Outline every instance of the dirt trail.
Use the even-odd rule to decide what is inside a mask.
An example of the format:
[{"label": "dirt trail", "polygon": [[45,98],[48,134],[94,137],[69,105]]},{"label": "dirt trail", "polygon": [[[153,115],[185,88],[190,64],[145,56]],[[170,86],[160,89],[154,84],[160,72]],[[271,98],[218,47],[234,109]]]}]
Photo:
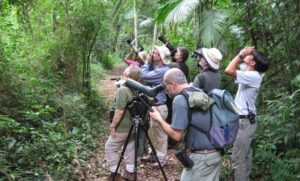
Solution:
[{"label": "dirt trail", "polygon": [[[109,124],[107,120],[103,123],[106,128],[106,133],[104,133],[105,136],[100,140],[100,147],[94,155],[91,155],[89,163],[87,166],[87,170],[83,171],[86,173],[82,177],[83,181],[84,180],[105,181],[108,177],[109,173],[104,156],[104,146],[107,139],[109,135]],[[111,105],[115,91],[116,91],[115,81],[109,80],[112,78],[121,77],[123,72],[127,65],[119,65],[109,72],[107,77],[105,79],[100,81],[99,88],[100,94],[107,96],[107,104]],[[138,180],[149,181],[157,181],[164,180],[160,169],[154,169],[150,167],[150,163],[140,163],[139,161],[138,166],[138,177],[137,175]],[[169,181],[177,181],[179,180],[182,168],[181,165],[174,156],[174,150],[168,150],[169,159],[167,165],[163,168]]]}]

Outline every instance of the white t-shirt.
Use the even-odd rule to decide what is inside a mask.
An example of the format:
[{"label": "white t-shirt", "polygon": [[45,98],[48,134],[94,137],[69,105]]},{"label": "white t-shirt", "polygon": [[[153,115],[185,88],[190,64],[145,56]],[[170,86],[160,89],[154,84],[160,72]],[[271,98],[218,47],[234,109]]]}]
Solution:
[{"label": "white t-shirt", "polygon": [[237,70],[237,72],[236,83],[239,84],[238,90],[234,100],[239,110],[239,114],[242,115],[248,115],[248,111],[247,104],[248,103],[249,110],[251,110],[255,115],[256,113],[256,108],[255,104],[257,96],[258,96],[259,90],[262,80],[262,76],[259,72],[255,71],[241,71]]}]

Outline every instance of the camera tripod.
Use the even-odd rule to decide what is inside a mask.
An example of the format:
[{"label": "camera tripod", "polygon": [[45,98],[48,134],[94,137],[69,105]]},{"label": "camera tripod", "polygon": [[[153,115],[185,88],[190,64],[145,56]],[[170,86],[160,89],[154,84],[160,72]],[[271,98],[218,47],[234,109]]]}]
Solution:
[{"label": "camera tripod", "polygon": [[159,160],[155,149],[152,143],[148,134],[146,125],[143,119],[143,118],[148,111],[149,109],[151,112],[151,108],[141,96],[142,95],[137,95],[138,100],[134,100],[133,102],[136,101],[140,101],[146,106],[148,110],[146,111],[139,110],[140,106],[133,106],[130,111],[129,109],[132,119],[132,124],[127,137],[121,153],[119,161],[115,173],[114,171],[113,181],[115,181],[115,178],[118,172],[121,162],[124,157],[123,157],[126,150],[127,145],[131,136],[133,129],[135,132],[134,131],[135,137],[134,164],[134,180],[136,181],[137,179],[137,159],[139,143],[139,136],[140,128],[142,128],[145,133],[146,137],[147,140],[152,150],[154,156],[156,160],[163,175],[165,181],[167,181],[167,179],[165,173]]}]

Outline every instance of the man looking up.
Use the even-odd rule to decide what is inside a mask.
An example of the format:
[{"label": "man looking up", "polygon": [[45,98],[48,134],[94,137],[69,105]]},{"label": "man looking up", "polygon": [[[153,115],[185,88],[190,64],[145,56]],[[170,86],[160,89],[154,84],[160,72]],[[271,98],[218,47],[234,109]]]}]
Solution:
[{"label": "man looking up", "polygon": [[[163,46],[155,46],[151,55],[152,58],[145,64],[141,68],[142,72],[142,76],[141,81],[147,85],[152,87],[163,83],[163,79],[164,75],[169,68],[168,64],[171,62],[170,52],[168,48]],[[148,133],[151,140],[157,153],[158,158],[162,166],[166,164],[168,159],[167,154],[167,137],[166,133],[162,130],[156,122],[151,121],[150,126]],[[165,120],[168,114],[168,110],[166,104],[166,94],[162,91],[156,95],[155,100],[155,106]],[[150,157],[142,158],[142,160],[146,161],[152,158]],[[152,166],[159,167],[158,163],[156,163]]]},{"label": "man looking up", "polygon": [[[239,110],[240,118],[238,134],[234,143],[232,157],[232,165],[234,173],[234,181],[248,181],[251,172],[252,164],[252,154],[251,143],[257,129],[257,125],[255,117],[257,112],[255,105],[263,77],[262,77],[261,73],[266,71],[268,69],[269,65],[268,59],[266,55],[261,52],[257,51],[254,47],[246,47],[239,52],[239,53],[230,63],[225,70],[226,74],[236,79],[236,83],[238,84],[238,90],[235,97],[235,103]],[[247,67],[245,71],[237,70],[238,66],[242,63],[245,63]]]},{"label": "man looking up", "polygon": [[185,63],[189,56],[189,52],[188,49],[187,49],[183,47],[178,47],[176,50],[174,57],[175,60],[179,66],[179,68],[185,75],[187,79],[188,82],[189,80],[189,69],[186,63]]},{"label": "man looking up", "polygon": [[196,50],[195,49],[195,54],[197,54],[198,62],[199,60],[199,65],[202,69],[202,73],[198,74],[195,78],[193,84],[193,86],[199,88],[203,90],[207,93],[211,91],[211,90],[215,88],[220,89],[221,81],[221,77],[219,71],[219,63],[222,59],[222,55],[220,51],[218,49],[214,48],[200,48]]}]

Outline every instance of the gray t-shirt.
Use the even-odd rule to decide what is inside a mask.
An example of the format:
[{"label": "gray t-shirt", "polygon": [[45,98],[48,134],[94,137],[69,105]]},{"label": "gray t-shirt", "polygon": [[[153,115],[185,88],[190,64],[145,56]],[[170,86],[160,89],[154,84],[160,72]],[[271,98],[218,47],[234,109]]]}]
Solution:
[{"label": "gray t-shirt", "polygon": [[213,89],[218,88],[216,89],[220,89],[221,81],[221,76],[219,72],[219,71],[204,70],[201,74],[198,74],[195,78],[193,82],[193,86],[201,89],[205,91],[204,92],[208,93],[209,92]]},{"label": "gray t-shirt", "polygon": [[[174,98],[172,106],[173,106],[172,122],[171,127],[174,129],[182,130],[186,130],[186,129],[188,125],[188,109],[186,100],[184,96],[179,94]],[[187,136],[187,148],[191,150],[202,149],[213,149],[214,147],[210,142],[207,136],[203,133],[195,129],[190,126],[189,130],[189,134]],[[192,111],[192,119],[191,123],[202,129],[206,131],[209,129],[209,123],[210,115],[209,111],[204,112],[196,111]]]},{"label": "gray t-shirt", "polygon": [[235,103],[237,106],[239,110],[239,114],[242,115],[248,115],[248,111],[247,104],[248,103],[249,110],[251,110],[255,115],[256,113],[256,107],[255,105],[256,99],[258,95],[260,86],[262,81],[262,77],[260,73],[256,71],[237,71],[236,83],[240,85],[239,86],[237,93],[235,97]]}]

